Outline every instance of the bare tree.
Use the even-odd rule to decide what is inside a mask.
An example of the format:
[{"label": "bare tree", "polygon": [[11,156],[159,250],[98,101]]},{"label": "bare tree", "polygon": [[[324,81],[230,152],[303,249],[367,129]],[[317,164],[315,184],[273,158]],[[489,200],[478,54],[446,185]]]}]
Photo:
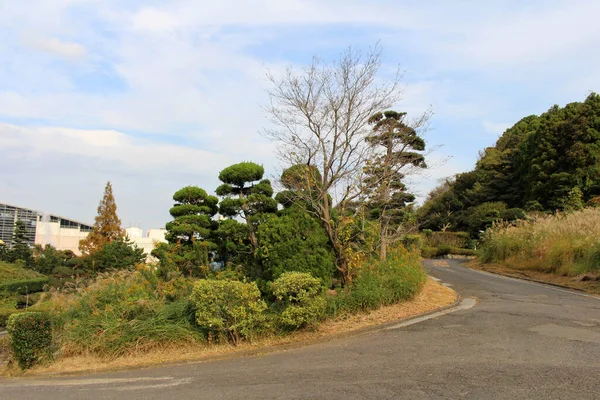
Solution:
[{"label": "bare tree", "polygon": [[299,71],[288,68],[280,78],[268,73],[268,78],[272,85],[269,91],[270,102],[266,109],[276,127],[265,132],[268,137],[279,143],[279,156],[287,166],[307,165],[304,184],[297,194],[310,211],[317,215],[329,237],[336,257],[337,266],[344,284],[348,278],[348,260],[339,236],[339,222],[331,215],[334,208],[342,215],[349,204],[361,195],[362,186],[356,181],[368,156],[369,148],[365,140],[369,132],[368,119],[376,112],[392,107],[400,98],[400,76],[397,72],[392,79],[384,81],[378,79],[377,75],[381,66],[381,50],[378,45],[364,53],[348,48],[335,63],[328,64],[315,57],[310,65]]}]

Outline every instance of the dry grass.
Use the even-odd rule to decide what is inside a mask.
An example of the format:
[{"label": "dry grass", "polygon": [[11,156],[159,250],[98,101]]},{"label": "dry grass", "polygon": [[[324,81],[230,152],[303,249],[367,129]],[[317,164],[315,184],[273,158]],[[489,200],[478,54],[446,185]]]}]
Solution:
[{"label": "dry grass", "polygon": [[53,375],[60,374],[87,373],[132,368],[168,363],[198,361],[203,361],[227,357],[254,354],[275,351],[298,346],[385,323],[407,318],[450,305],[456,301],[456,293],[451,289],[432,280],[428,279],[420,293],[411,300],[397,304],[380,308],[371,312],[328,320],[312,331],[302,331],[283,337],[270,337],[251,343],[242,343],[236,347],[225,344],[207,346],[190,344],[175,346],[167,346],[142,354],[134,354],[109,360],[90,355],[77,356],[61,359],[50,365],[37,366],[23,373],[13,368],[8,368],[0,372],[0,374],[7,376]]},{"label": "dry grass", "polygon": [[488,230],[485,236],[482,250],[482,259],[486,262],[499,262],[519,270],[533,270],[543,272],[548,272],[571,276],[593,271],[600,268],[600,209],[589,208],[578,212],[537,217],[514,225],[497,226]]}]

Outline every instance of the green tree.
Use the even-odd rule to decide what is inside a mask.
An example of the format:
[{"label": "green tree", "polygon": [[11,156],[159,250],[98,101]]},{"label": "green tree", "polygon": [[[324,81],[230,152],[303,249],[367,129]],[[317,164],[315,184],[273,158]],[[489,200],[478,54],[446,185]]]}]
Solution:
[{"label": "green tree", "polygon": [[272,216],[258,228],[257,236],[260,244],[257,257],[263,267],[265,278],[269,280],[275,280],[284,273],[292,271],[309,273],[313,276],[320,279],[324,284],[329,285],[335,269],[335,259],[326,233],[317,219],[299,206],[293,206],[280,212],[279,216]]},{"label": "green tree", "polygon": [[116,269],[116,270],[133,268],[137,264],[141,263],[145,261],[146,255],[141,248],[139,248],[127,238],[119,238],[104,245],[101,249],[86,257],[84,263],[87,268],[95,272],[103,272],[109,270]]},{"label": "green tree", "polygon": [[125,232],[121,225],[121,221],[117,215],[117,208],[113,194],[111,182],[107,182],[103,197],[98,207],[94,225],[91,231],[86,238],[80,241],[79,246],[80,251],[85,255],[89,255],[100,250],[107,244],[125,237]]},{"label": "green tree", "polygon": [[218,197],[208,195],[206,191],[196,186],[187,186],[177,191],[173,196],[175,204],[170,210],[170,214],[174,219],[166,224],[166,239],[168,243],[160,245],[151,253],[160,260],[159,274],[163,279],[168,280],[182,274],[186,276],[202,277],[207,274],[209,262],[209,252],[217,247],[212,237],[216,222],[212,220],[218,209]]},{"label": "green tree", "polygon": [[33,263],[33,254],[28,242],[26,226],[24,222],[18,219],[15,224],[13,233],[12,244],[10,250],[8,251],[7,258],[9,262],[14,262],[18,260],[23,260],[26,266],[31,267]]},{"label": "green tree", "polygon": [[415,127],[407,125],[406,114],[393,111],[377,112],[369,118],[369,123],[373,125],[373,133],[366,138],[367,142],[371,145],[375,153],[365,169],[366,175],[365,183],[367,187],[368,205],[373,216],[379,220],[380,230],[379,256],[382,261],[386,259],[388,246],[394,238],[398,239],[402,236],[397,234],[397,229],[405,216],[405,208],[407,204],[415,200],[415,196],[408,192],[403,180],[406,174],[411,172],[407,167],[421,169],[427,167],[424,156],[421,152],[425,150],[425,141],[419,136]]},{"label": "green tree", "polygon": [[170,209],[170,213],[174,220],[166,224],[167,233],[166,238],[169,243],[180,243],[185,246],[191,246],[194,241],[208,241],[212,230],[212,217],[217,213],[218,207],[218,199],[214,196],[208,195],[206,191],[196,186],[188,186],[178,190],[173,196],[173,200],[177,203]]},{"label": "green tree", "polygon": [[43,247],[37,244],[34,249],[34,259],[33,268],[42,274],[51,275],[56,268],[64,267],[68,267],[75,254],[70,251],[62,251],[58,250],[52,245],[47,244]]},{"label": "green tree", "polygon": [[[270,181],[266,179],[262,179],[264,174],[264,168],[256,163],[248,162],[242,162],[228,167],[220,172],[219,179],[224,183],[216,189],[217,195],[222,197],[219,209],[220,214],[227,217],[238,217],[246,222],[248,238],[253,254],[258,250],[257,228],[270,214],[277,212],[277,202],[272,198],[273,190]],[[252,274],[260,274],[260,270]]]}]

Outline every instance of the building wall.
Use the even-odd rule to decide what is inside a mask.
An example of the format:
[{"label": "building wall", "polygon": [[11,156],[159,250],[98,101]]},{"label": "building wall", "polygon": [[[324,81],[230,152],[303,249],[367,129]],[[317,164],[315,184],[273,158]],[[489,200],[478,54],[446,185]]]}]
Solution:
[{"label": "building wall", "polygon": [[61,227],[60,222],[56,222],[38,221],[35,236],[35,244],[44,245],[49,244],[53,246],[58,250],[71,250],[77,255],[82,254],[79,250],[79,241],[87,236],[89,232],[83,231],[79,228],[71,228]]}]

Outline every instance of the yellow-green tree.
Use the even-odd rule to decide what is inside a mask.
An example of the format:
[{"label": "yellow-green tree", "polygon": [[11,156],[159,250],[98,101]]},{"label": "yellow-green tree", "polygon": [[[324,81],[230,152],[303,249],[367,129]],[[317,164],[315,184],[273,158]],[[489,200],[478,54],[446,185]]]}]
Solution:
[{"label": "yellow-green tree", "polygon": [[125,231],[121,226],[121,221],[117,215],[117,207],[114,199],[111,182],[108,181],[105,188],[104,195],[98,207],[98,214],[95,218],[95,222],[91,231],[86,238],[81,240],[79,244],[80,251],[85,255],[92,254],[102,249],[104,245],[108,244],[120,239],[124,239],[125,235]]}]

